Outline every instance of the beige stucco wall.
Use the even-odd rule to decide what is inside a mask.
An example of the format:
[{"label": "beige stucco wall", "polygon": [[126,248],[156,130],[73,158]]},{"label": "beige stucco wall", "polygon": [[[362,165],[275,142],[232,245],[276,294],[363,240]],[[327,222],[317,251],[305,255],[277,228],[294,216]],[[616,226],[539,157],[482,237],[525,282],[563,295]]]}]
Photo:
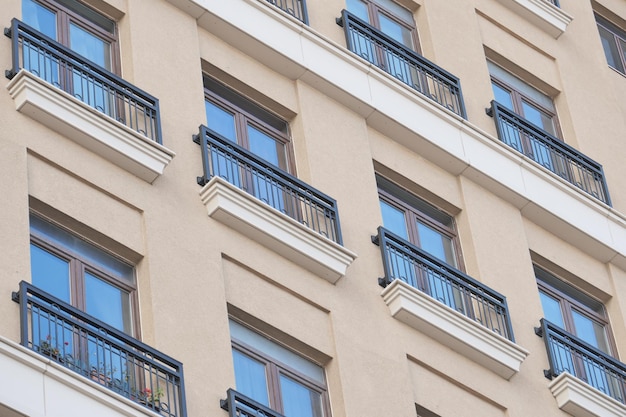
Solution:
[{"label": "beige stucco wall", "polygon": [[[540,209],[531,220],[522,209],[522,198],[495,180],[472,174],[471,162],[459,169],[458,157],[438,145],[415,149],[403,145],[414,136],[389,133],[406,132],[384,119],[375,119],[370,104],[333,85],[323,74],[307,74],[307,66],[324,64],[302,61],[285,68],[262,59],[268,52],[208,13],[208,23],[197,24],[195,10],[239,7],[255,16],[265,13],[274,20],[267,33],[284,26],[301,32],[333,51],[342,51],[345,42],[342,29],[333,22],[345,5],[342,0],[309,1],[310,28],[302,27],[292,19],[277,16],[266,1],[240,0],[217,1],[94,0],[88,3],[114,14],[119,23],[122,77],[160,99],[163,145],[177,154],[162,175],[151,185],[18,111],[5,88],[0,94],[0,250],[0,336],[18,343],[18,305],[9,300],[21,280],[29,280],[28,216],[29,208],[58,222],[136,265],[141,340],[184,363],[189,416],[223,416],[218,402],[234,384],[228,325],[229,314],[244,320],[325,367],[333,416],[415,416],[416,402],[443,416],[562,416],[542,374],[548,363],[542,339],[533,334],[542,314],[532,266],[533,261],[567,270],[566,278],[606,304],[620,359],[626,357],[626,270],[580,247],[588,240],[604,249],[607,243],[587,234],[588,218],[567,219],[567,227],[546,228],[534,219],[552,220]],[[618,238],[626,235],[626,180],[623,163],[626,152],[626,77],[608,68],[600,46],[590,1],[564,2],[563,8],[575,19],[557,40],[494,0],[403,1],[414,10],[424,55],[461,79],[468,116],[467,122],[446,114],[435,116],[453,132],[464,129],[498,147],[493,121],[484,111],[492,97],[486,61],[488,57],[524,76],[554,98],[565,141],[604,165],[613,203],[612,210],[538,171],[544,183],[577,196],[580,205],[623,226],[612,249],[626,256]],[[208,216],[195,178],[203,173],[199,146],[190,138],[204,121],[202,72],[211,74],[289,121],[298,178],[338,200],[344,246],[358,256],[335,286],[252,239]],[[381,221],[374,172],[388,176],[406,188],[455,216],[466,273],[507,297],[517,344],[531,353],[509,381],[390,316],[377,281],[383,274],[379,248],[370,241]],[[335,52],[355,68],[365,68],[387,91],[410,96],[413,92],[346,53]],[[19,0],[11,0],[0,9],[0,20],[7,26],[13,17],[21,18]],[[10,39],[1,37],[0,68],[10,68]],[[598,2],[626,20],[623,0],[603,0]],[[572,243],[572,229],[586,236]],[[433,140],[448,141],[433,132]],[[189,6],[189,13],[174,5]],[[248,41],[254,48],[241,48]]]}]

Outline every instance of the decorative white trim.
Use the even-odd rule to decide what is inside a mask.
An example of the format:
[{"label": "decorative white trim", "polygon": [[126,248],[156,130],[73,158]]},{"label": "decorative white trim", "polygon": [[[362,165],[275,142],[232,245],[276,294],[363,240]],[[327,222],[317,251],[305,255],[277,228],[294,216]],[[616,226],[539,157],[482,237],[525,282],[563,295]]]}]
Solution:
[{"label": "decorative white trim", "polygon": [[209,216],[234,229],[308,270],[334,284],[346,273],[347,267],[357,258],[355,254],[338,244],[306,227],[293,219],[219,177],[214,177],[200,190],[200,198],[207,208]]},{"label": "decorative white trim", "polygon": [[211,33],[228,40],[230,44],[288,78],[305,82],[364,117],[370,126],[408,147],[452,174],[465,176],[520,209],[523,215],[555,235],[569,242],[603,263],[611,262],[626,270],[626,217],[512,149],[476,126],[422,96],[373,65],[364,64],[363,60],[304,24],[298,24],[276,12],[272,5],[254,0],[211,1],[207,0],[167,0],[198,20],[198,25]]},{"label": "decorative white trim", "polygon": [[626,406],[589,385],[583,381],[567,373],[563,373],[550,382],[549,389],[555,398],[559,408],[575,417],[626,417]]},{"label": "decorative white trim", "polygon": [[533,24],[541,29],[556,39],[558,39],[564,32],[573,19],[570,15],[546,0],[498,0],[504,5],[511,10],[517,13]]},{"label": "decorative white trim", "polygon": [[174,152],[134,131],[126,126],[94,109],[29,72],[22,69],[9,83],[7,88],[15,103],[16,110],[36,120],[140,178],[151,183],[161,174],[174,157]]},{"label": "decorative white trim", "polygon": [[89,410],[90,417],[156,417],[160,415],[52,361],[0,335],[0,367],[5,375],[11,375],[11,378],[0,378],[0,403],[26,416],[37,417],[60,417],[85,415],[85,410]]},{"label": "decorative white trim", "polygon": [[404,282],[400,280],[395,280],[383,290],[381,294],[393,317],[438,341],[444,345],[461,354],[508,380],[520,370],[521,364],[528,355],[528,351],[429,296]]}]

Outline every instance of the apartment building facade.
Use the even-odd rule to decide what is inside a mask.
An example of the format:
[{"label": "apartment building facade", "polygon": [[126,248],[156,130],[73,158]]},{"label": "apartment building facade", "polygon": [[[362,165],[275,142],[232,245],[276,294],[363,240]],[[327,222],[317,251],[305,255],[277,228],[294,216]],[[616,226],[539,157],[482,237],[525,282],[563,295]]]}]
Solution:
[{"label": "apartment building facade", "polygon": [[123,416],[419,417],[626,416],[626,191],[626,2],[616,0],[4,0],[0,13],[4,28],[0,58],[5,75],[0,102],[0,254],[0,417]]}]

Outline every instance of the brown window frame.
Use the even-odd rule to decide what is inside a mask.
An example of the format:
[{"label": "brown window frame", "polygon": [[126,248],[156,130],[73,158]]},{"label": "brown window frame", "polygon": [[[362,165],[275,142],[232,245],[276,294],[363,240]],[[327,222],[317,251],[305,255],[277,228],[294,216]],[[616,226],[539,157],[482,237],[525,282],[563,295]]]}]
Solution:
[{"label": "brown window frame", "polygon": [[57,20],[57,41],[71,50],[69,35],[71,22],[75,24],[87,31],[108,42],[111,46],[111,68],[108,70],[117,75],[121,75],[118,27],[117,23],[114,19],[103,13],[77,0],[75,1],[93,12],[114,23],[113,32],[107,30],[88,18],[80,14],[63,4],[54,0],[30,0],[50,10],[55,13]]},{"label": "brown window frame", "polygon": [[[626,76],[626,32],[607,19],[595,13],[595,18],[598,29],[602,28],[614,36],[614,44],[617,50],[618,56],[613,58],[619,59],[622,68],[620,69],[609,64],[609,67]],[[606,52],[602,46],[603,51],[606,56]]]},{"label": "brown window frame", "polygon": [[[89,260],[79,253],[51,240],[31,229],[30,239],[30,243],[49,253],[62,259],[69,263],[70,297],[70,304],[81,311],[86,311],[86,300],[84,280],[85,271],[95,276],[99,279],[128,293],[129,297],[130,309],[129,313],[131,316],[130,321],[131,329],[129,336],[140,339],[140,329],[138,316],[138,300],[136,282],[136,278],[133,276],[133,284],[91,263]],[[79,239],[83,240],[81,237],[55,224],[48,222],[52,226]],[[106,254],[118,258],[113,254],[96,247],[88,242],[84,241],[89,245]],[[123,260],[119,261],[132,266]]]},{"label": "brown window frame", "polygon": [[[493,75],[491,75],[491,82],[510,93],[513,105],[513,111],[520,116],[525,118],[526,117],[523,110],[523,103],[525,102],[547,116],[552,120],[554,127],[554,136],[558,139],[562,141],[562,134],[557,113],[541,105],[531,98],[521,92],[514,87],[504,81]],[[552,98],[546,95],[548,97],[552,100]],[[543,129],[540,125],[539,128]],[[521,80],[519,81],[523,82],[525,81]]]},{"label": "brown window frame", "polygon": [[454,217],[428,201],[414,194],[386,178],[377,174],[377,177],[388,183],[393,187],[397,187],[399,191],[406,193],[411,197],[429,206],[434,210],[449,218],[451,226],[446,225],[425,213],[418,208],[393,193],[393,190],[386,190],[377,180],[379,199],[405,212],[405,218],[407,221],[407,227],[409,242],[416,246],[421,248],[420,239],[415,220],[418,220],[451,240],[454,253],[454,257],[457,265],[450,265],[465,273],[459,238],[456,228],[456,223]]},{"label": "brown window frame", "polygon": [[284,415],[282,397],[282,392],[280,386],[280,376],[284,375],[300,383],[307,388],[320,394],[322,406],[323,417],[331,417],[331,412],[327,386],[314,381],[292,368],[269,356],[249,345],[241,341],[235,339],[231,339],[232,349],[236,350],[242,354],[260,362],[265,364],[268,391],[269,407],[275,411]]},{"label": "brown window frame", "polygon": [[[575,287],[548,270],[535,264],[534,267],[538,290],[553,298],[559,303],[565,327],[564,330],[576,336],[572,311],[575,311],[600,325],[604,329],[607,345],[610,352],[604,352],[616,358],[617,352],[615,341],[611,329],[610,322],[607,316],[605,304]],[[598,312],[581,300],[581,298],[587,298],[600,307]],[[547,279],[559,282],[565,289],[559,289],[547,282]]]},{"label": "brown window frame", "polygon": [[[233,115],[235,120],[235,131],[237,143],[245,149],[250,150],[247,126],[250,125],[255,128],[266,134],[279,143],[283,145],[284,151],[279,154],[279,165],[278,167],[295,176],[295,169],[293,148],[290,136],[289,123],[272,112],[255,103],[219,81],[205,75],[204,80],[204,91],[205,101],[208,101]],[[210,83],[216,83],[219,88],[224,90],[231,96],[230,99],[221,95],[217,92],[211,90]],[[286,130],[282,131],[271,125],[271,124],[284,124]],[[273,119],[270,123],[269,118]],[[265,118],[269,120],[262,120]]]}]

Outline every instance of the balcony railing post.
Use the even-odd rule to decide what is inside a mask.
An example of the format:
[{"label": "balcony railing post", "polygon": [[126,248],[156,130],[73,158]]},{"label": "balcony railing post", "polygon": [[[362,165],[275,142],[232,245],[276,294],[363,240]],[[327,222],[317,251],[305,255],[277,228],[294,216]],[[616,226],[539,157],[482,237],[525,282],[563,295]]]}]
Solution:
[{"label": "balcony railing post", "polygon": [[6,78],[11,79],[16,75],[19,70],[19,47],[18,24],[18,19],[12,19],[10,28],[6,28],[4,32],[7,37],[11,38],[12,48],[11,59],[12,63],[12,67],[10,70],[6,70],[5,73]]}]

